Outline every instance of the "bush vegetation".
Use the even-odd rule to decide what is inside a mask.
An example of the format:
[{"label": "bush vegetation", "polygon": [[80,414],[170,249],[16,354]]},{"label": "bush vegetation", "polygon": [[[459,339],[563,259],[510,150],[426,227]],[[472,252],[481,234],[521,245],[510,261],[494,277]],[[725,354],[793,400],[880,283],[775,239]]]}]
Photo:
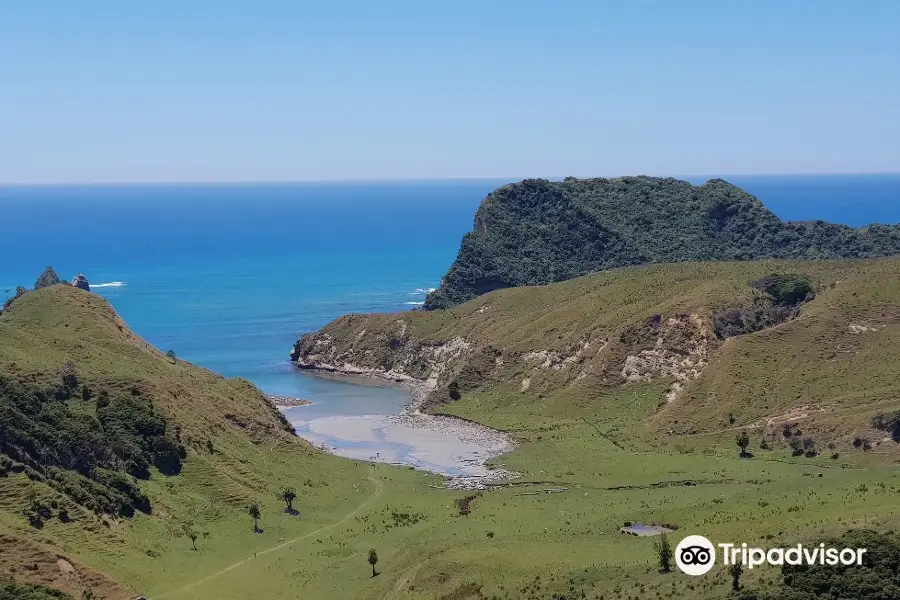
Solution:
[{"label": "bush vegetation", "polygon": [[895,442],[900,442],[900,410],[879,414],[873,418],[872,423],[875,428],[889,433]]},{"label": "bush vegetation", "polygon": [[863,548],[867,550],[861,566],[800,565],[796,566],[786,565],[782,568],[782,580],[775,590],[757,591],[747,589],[739,596],[740,600],[842,600],[851,598],[855,600],[889,600],[900,598],[900,537],[894,533],[882,533],[866,530],[850,530],[838,538],[825,541],[825,547],[846,548]]},{"label": "bush vegetation", "polygon": [[814,298],[814,286],[809,278],[800,274],[772,274],[749,283],[763,294],[756,301],[755,305],[749,308],[734,308],[716,312],[713,316],[713,327],[718,337],[722,339],[763,330],[787,321],[799,315],[801,304]]},{"label": "bush vegetation", "polygon": [[[601,270],[646,263],[718,260],[863,258],[891,255],[900,252],[900,227],[876,225],[858,229],[824,222],[783,222],[756,198],[718,178],[698,187],[672,178],[626,177],[617,179],[567,179],[559,183],[535,178],[501,187],[487,196],[476,213],[473,231],[464,236],[457,257],[443,279],[440,288],[427,297],[425,309],[447,308],[497,288],[558,282]],[[789,288],[772,290],[789,296],[802,290]]]},{"label": "bush vegetation", "polygon": [[40,586],[21,584],[10,581],[0,581],[0,600],[70,600],[72,597],[59,591]]},{"label": "bush vegetation", "polygon": [[137,509],[148,513],[151,505],[134,478],[149,478],[151,465],[166,475],[179,472],[185,451],[182,445],[168,435],[165,420],[155,412],[151,403],[141,397],[122,395],[111,398],[102,391],[95,402],[86,402],[73,366],[67,364],[59,372],[59,382],[46,388],[20,382],[6,376],[0,376],[0,451],[9,458],[0,461],[0,467],[13,461],[20,463],[76,502],[95,512],[131,516]]}]

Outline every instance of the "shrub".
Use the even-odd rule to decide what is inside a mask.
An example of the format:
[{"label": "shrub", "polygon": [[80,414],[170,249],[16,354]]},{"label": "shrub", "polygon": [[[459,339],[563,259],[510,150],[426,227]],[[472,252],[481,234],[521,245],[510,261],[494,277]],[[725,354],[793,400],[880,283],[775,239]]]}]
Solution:
[{"label": "shrub", "polygon": [[68,361],[58,372],[63,387],[69,391],[77,389],[79,384],[78,379],[77,372],[74,364]]},{"label": "shrub", "polygon": [[787,321],[795,317],[800,310],[794,306],[760,306],[753,308],[734,308],[714,313],[713,318],[713,330],[720,339],[725,339],[766,329]]},{"label": "shrub", "polygon": [[816,456],[817,452],[815,446],[815,442],[814,438],[808,436],[802,439],[802,445],[804,452],[806,456],[811,458]]},{"label": "shrub", "polygon": [[772,274],[750,283],[752,286],[769,296],[775,305],[784,307],[795,306],[810,299],[814,296],[814,289],[812,283],[806,276],[798,274]]},{"label": "shrub", "polygon": [[896,442],[900,442],[900,410],[876,415],[872,420],[872,424],[874,428],[888,432],[891,436],[892,440]]}]

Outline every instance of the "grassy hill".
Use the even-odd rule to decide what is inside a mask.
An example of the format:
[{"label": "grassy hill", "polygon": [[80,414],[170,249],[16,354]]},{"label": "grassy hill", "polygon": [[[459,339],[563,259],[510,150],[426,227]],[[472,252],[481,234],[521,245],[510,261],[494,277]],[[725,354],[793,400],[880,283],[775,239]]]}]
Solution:
[{"label": "grassy hill", "polygon": [[[136,337],[101,298],[70,286],[53,286],[19,296],[0,316],[0,374],[26,391],[6,395],[3,400],[38,424],[63,413],[84,426],[85,438],[113,424],[153,450],[152,435],[169,435],[185,448],[179,471],[162,472],[151,462],[147,474],[130,475],[123,460],[118,474],[147,496],[150,509],[127,515],[89,508],[67,488],[55,486],[47,466],[51,459],[71,471],[62,451],[75,439],[58,439],[53,452],[30,454],[31,465],[9,457],[0,479],[0,594],[11,576],[19,592],[30,584],[62,591],[74,598],[134,599],[140,594],[152,600],[223,600],[321,598],[408,600],[725,598],[731,585],[725,566],[700,579],[656,571],[652,540],[619,533],[625,521],[678,525],[678,534],[702,533],[714,540],[780,545],[840,534],[849,528],[897,529],[900,519],[896,498],[900,485],[891,444],[875,439],[863,413],[845,417],[872,437],[869,451],[840,445],[840,458],[793,456],[787,441],[759,450],[752,385],[735,416],[734,424],[704,405],[720,408],[705,380],[716,361],[752,360],[756,339],[781,334],[792,349],[804,323],[816,325],[810,342],[827,339],[849,352],[846,364],[829,362],[829,353],[802,357],[810,392],[829,389],[830,404],[879,411],[892,407],[890,364],[895,364],[897,260],[844,263],[745,263],[654,266],[604,273],[551,286],[500,290],[448,311],[346,316],[298,345],[296,357],[313,360],[306,347],[319,349],[318,362],[427,377],[434,372],[433,407],[510,430],[520,445],[496,462],[522,474],[515,482],[478,492],[437,489],[437,477],[409,469],[340,459],[320,453],[289,433],[267,400],[248,382],[224,378],[163,354]],[[772,313],[774,296],[748,284],[775,271],[804,274],[816,285],[815,297],[800,306],[799,316],[770,329],[719,340],[715,314],[740,306],[744,317]],[[778,592],[778,571],[759,569],[743,577],[748,589]],[[754,431],[753,459],[739,459],[731,426]],[[773,384],[792,377],[788,350],[780,349],[781,362],[768,363],[750,376],[783,373]],[[296,487],[295,515],[286,514],[277,493],[284,485]],[[113,422],[103,412],[118,399],[136,410]],[[777,397],[764,412],[784,411],[807,398]],[[247,505],[259,503],[261,533],[254,533]],[[818,413],[793,418],[806,436]],[[371,578],[368,549],[377,549],[379,575]],[[83,477],[121,491],[116,481],[93,479],[91,470]],[[669,403],[673,382],[684,386]],[[850,436],[841,425],[838,443]]]},{"label": "grassy hill", "polygon": [[[56,285],[21,295],[0,316],[0,376],[17,385],[4,400],[23,397],[23,389],[32,394],[33,435],[41,443],[24,464],[19,456],[0,455],[0,532],[8,541],[0,562],[24,582],[50,584],[80,598],[84,588],[103,598],[132,598],[170,589],[246,557],[246,552],[315,530],[346,515],[375,490],[367,467],[317,452],[289,432],[278,410],[248,381],[225,378],[182,361],[170,359],[135,336],[102,298],[70,286]],[[149,406],[156,418],[164,420],[167,433],[185,447],[178,473],[166,475],[153,465],[145,476],[118,472],[119,479],[103,487],[95,469],[113,473],[118,455],[107,457],[98,453],[97,464],[70,465],[59,458],[68,443],[83,451],[82,440],[110,425],[102,413],[120,400]],[[146,496],[149,507],[128,513],[99,508],[91,497],[127,488]],[[277,496],[281,486],[296,487],[302,519],[283,515],[283,504]],[[254,535],[246,509],[251,502],[260,503],[264,535]],[[61,425],[76,420],[84,426],[77,440]],[[63,555],[76,574],[65,578],[55,555]],[[77,378],[73,394],[61,394],[66,376]],[[201,552],[192,551],[188,532],[196,531]],[[12,420],[3,419],[4,442],[9,444]],[[123,432],[113,428],[107,441],[113,445]],[[84,389],[90,389],[90,400],[81,396]]]},{"label": "grassy hill", "polygon": [[822,222],[783,222],[754,197],[723,180],[713,180],[696,187],[685,181],[641,176],[612,179],[567,179],[559,183],[534,178],[499,188],[485,198],[475,215],[473,231],[464,236],[457,258],[444,277],[439,288],[426,299],[425,309],[450,307],[494,289],[563,281],[601,270],[639,264],[711,260],[802,259],[864,258],[892,255],[900,252],[900,226],[874,225],[858,229]]},{"label": "grassy hill", "polygon": [[[896,468],[900,447],[886,428],[875,427],[900,409],[900,276],[900,259],[844,261],[679,263],[613,270],[550,285],[497,290],[447,310],[344,316],[298,341],[292,357],[303,367],[421,379],[430,383],[429,409],[476,420],[510,432],[520,441],[516,451],[494,461],[523,475],[511,489],[495,490],[476,501],[479,522],[492,541],[451,548],[441,553],[497,597],[524,598],[724,598],[729,590],[725,566],[700,579],[660,575],[645,559],[651,541],[617,535],[622,522],[678,524],[676,540],[690,532],[772,548],[837,535],[852,527],[896,528],[898,511],[890,506],[900,484]],[[745,586],[762,598],[784,596],[776,570],[745,573]],[[778,319],[768,321],[788,294],[769,283],[807,281],[814,290]],[[434,581],[420,564],[415,586],[433,590]],[[747,457],[740,458],[737,438],[748,434]],[[534,574],[527,578],[520,567],[530,561]],[[560,494],[540,493],[548,489],[566,489]]]},{"label": "grassy hill", "polygon": [[[848,261],[679,263],[614,270],[552,285],[498,290],[446,311],[415,311],[391,315],[347,315],[297,342],[293,358],[312,366],[345,365],[436,381],[429,401],[435,410],[465,413],[462,409],[441,406],[469,392],[486,393],[531,415],[539,406],[549,417],[559,412],[592,416],[604,395],[641,383],[658,386],[653,414],[640,428],[629,433],[650,445],[686,447],[717,439],[724,453],[734,450],[734,432],[745,428],[774,448],[787,448],[795,434],[784,436],[785,424],[798,424],[801,440],[812,435],[820,454],[853,453],[867,440],[873,455],[897,456],[897,446],[885,431],[873,427],[873,418],[900,409],[900,337],[900,259]],[[777,314],[776,299],[751,284],[773,273],[791,274],[809,281],[815,290],[808,301],[783,315],[784,323],[758,321],[760,315]],[[503,426],[492,412],[478,412],[475,418]],[[738,314],[739,328],[722,327]]]}]

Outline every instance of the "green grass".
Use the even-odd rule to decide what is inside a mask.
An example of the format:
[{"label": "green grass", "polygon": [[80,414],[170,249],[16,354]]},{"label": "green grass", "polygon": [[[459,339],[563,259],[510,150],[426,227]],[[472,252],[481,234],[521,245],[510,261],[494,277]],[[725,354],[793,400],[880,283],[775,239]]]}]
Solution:
[{"label": "green grass", "polygon": [[[174,364],[132,335],[102,300],[73,288],[53,287],[21,297],[0,318],[0,366],[7,375],[48,380],[63,362],[73,361],[82,379],[127,391],[136,386],[183,431],[189,450],[181,475],[167,477],[155,472],[142,486],[152,499],[153,513],[119,521],[79,512],[70,524],[51,518],[41,530],[32,529],[22,515],[29,488],[55,494],[19,473],[0,479],[0,533],[47,548],[88,565],[151,599],[189,600],[325,598],[419,600],[442,598],[723,598],[731,582],[723,566],[702,579],[656,572],[651,539],[621,535],[618,529],[627,521],[679,525],[672,543],[693,532],[713,539],[776,546],[862,526],[886,529],[900,525],[900,479],[887,443],[870,453],[841,449],[840,459],[792,457],[785,443],[760,451],[754,428],[753,459],[739,459],[731,427],[747,427],[760,414],[795,406],[787,374],[768,408],[757,407],[755,379],[793,371],[819,395],[834,390],[852,428],[866,421],[867,413],[895,403],[890,367],[897,364],[892,336],[897,261],[874,263],[803,263],[823,290],[797,321],[724,344],[707,369],[731,374],[714,385],[703,376],[672,406],[660,402],[670,380],[622,385],[602,369],[577,381],[563,370],[534,371],[532,388],[522,393],[519,383],[527,371],[512,357],[538,349],[564,349],[591,331],[614,340],[621,330],[655,313],[707,311],[752,297],[744,282],[774,269],[773,264],[678,265],[617,271],[543,288],[503,290],[444,313],[419,313],[355,319],[374,327],[404,319],[415,339],[437,341],[458,335],[505,350],[505,360],[485,386],[464,390],[460,400],[441,409],[506,430],[520,442],[516,450],[493,461],[522,475],[514,484],[484,491],[471,502],[472,514],[461,516],[455,502],[472,492],[433,489],[438,478],[420,472],[329,457],[286,433],[261,394],[246,382],[225,379],[181,361]],[[826,337],[833,343],[856,343],[851,365],[836,370],[828,355],[808,351]],[[276,491],[284,484],[296,486],[298,516],[285,515]],[[842,333],[848,319],[887,325],[869,335]],[[263,534],[255,534],[245,506],[254,500],[261,505]],[[744,576],[753,585],[778,577],[776,569],[759,569]],[[676,410],[699,434],[672,432]],[[366,559],[370,548],[378,550],[380,576],[373,578]],[[707,398],[731,383],[726,409]],[[186,525],[201,533],[194,551],[184,532]],[[24,557],[11,565],[20,579],[27,563]],[[834,427],[845,436],[838,413],[829,413]],[[562,493],[534,493],[549,488],[568,488]],[[726,410],[737,413],[729,424]]]},{"label": "green grass", "polygon": [[[855,437],[871,439],[875,455],[887,463],[900,458],[897,444],[881,442],[885,434],[872,428],[872,417],[896,407],[900,387],[900,261],[896,259],[850,261],[689,263],[618,269],[552,285],[498,290],[446,311],[415,311],[391,315],[352,315],[342,317],[297,343],[306,355],[336,363],[347,362],[374,369],[393,368],[424,379],[432,372],[433,363],[419,358],[433,346],[461,339],[470,344],[467,350],[444,366],[433,402],[448,402],[447,387],[454,383],[463,391],[493,390],[517,404],[520,415],[532,415],[531,406],[551,402],[602,411],[594,399],[608,396],[621,386],[625,358],[661,346],[675,359],[691,354],[692,331],[660,333],[647,323],[656,315],[664,326],[668,319],[694,315],[711,331],[714,314],[725,309],[752,306],[761,296],[749,283],[770,273],[801,273],[816,285],[816,298],[802,306],[799,318],[769,329],[723,341],[708,339],[709,365],[666,407],[662,394],[673,379],[657,374],[659,411],[647,420],[647,432],[655,444],[678,445],[677,436],[708,435],[700,444],[724,442],[730,451],[734,434],[720,435],[737,427],[752,428],[755,445],[764,433],[771,437],[783,420],[800,421],[823,452],[832,443],[839,454],[852,452]],[[555,362],[547,367],[533,353],[549,353]],[[324,351],[314,345],[325,341]],[[617,409],[614,420],[624,417]]]}]

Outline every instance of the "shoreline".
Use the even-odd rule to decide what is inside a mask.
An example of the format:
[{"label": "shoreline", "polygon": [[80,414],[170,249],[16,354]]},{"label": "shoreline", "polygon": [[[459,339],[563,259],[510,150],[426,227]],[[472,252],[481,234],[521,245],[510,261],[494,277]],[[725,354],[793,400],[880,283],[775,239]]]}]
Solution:
[{"label": "shoreline", "polygon": [[423,431],[437,432],[455,437],[462,442],[477,445],[483,450],[476,460],[456,458],[457,466],[470,466],[477,461],[481,475],[452,475],[440,472],[448,489],[484,489],[488,486],[510,481],[519,474],[499,468],[492,468],[487,465],[488,461],[512,451],[517,445],[512,437],[507,433],[470,420],[446,414],[434,415],[422,411],[426,398],[436,387],[436,378],[420,380],[401,373],[384,372],[372,369],[341,368],[331,365],[316,366],[294,362],[295,367],[311,374],[325,375],[348,380],[385,382],[405,389],[409,396],[409,401],[399,413],[385,416],[387,422]]},{"label": "shoreline", "polygon": [[279,395],[267,395],[268,399],[278,408],[292,408],[312,405],[314,403],[309,400],[295,397]]}]

